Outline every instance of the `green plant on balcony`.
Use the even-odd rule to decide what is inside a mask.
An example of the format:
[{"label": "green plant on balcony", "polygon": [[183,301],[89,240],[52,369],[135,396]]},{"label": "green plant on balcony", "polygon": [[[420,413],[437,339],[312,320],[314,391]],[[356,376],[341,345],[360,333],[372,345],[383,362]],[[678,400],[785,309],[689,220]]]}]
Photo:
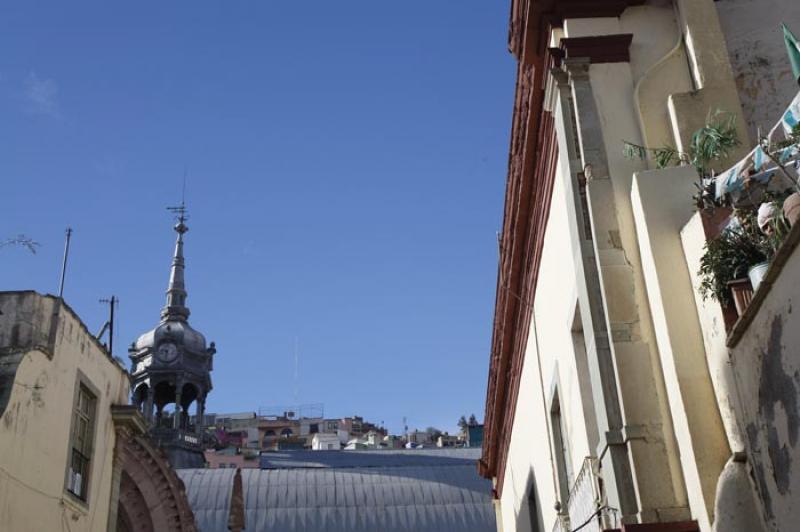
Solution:
[{"label": "green plant on balcony", "polygon": [[700,291],[704,299],[712,298],[725,305],[732,303],[729,282],[747,278],[750,270],[755,266],[769,262],[781,247],[790,229],[781,209],[782,195],[769,193],[766,198],[772,207],[771,214],[767,219],[759,220],[757,212],[753,209],[741,209],[734,212],[734,223],[717,236],[708,240],[705,246],[705,251],[700,262]]},{"label": "green plant on balcony", "polygon": [[751,267],[769,260],[774,252],[771,245],[759,229],[753,213],[737,213],[740,223],[734,227],[730,227],[717,236],[708,240],[705,245],[705,252],[701,259],[698,273],[700,277],[700,292],[704,299],[713,299],[725,305],[732,304],[731,292],[728,282],[746,278]]},{"label": "green plant on balcony", "polygon": [[715,198],[711,167],[714,163],[727,159],[740,144],[736,129],[736,114],[718,111],[709,114],[704,126],[695,131],[692,135],[687,151],[683,152],[669,145],[653,148],[626,141],[623,142],[625,157],[644,160],[651,154],[657,169],[682,164],[691,164],[701,177],[696,184],[697,192],[693,198],[698,209],[711,209],[724,205]]}]

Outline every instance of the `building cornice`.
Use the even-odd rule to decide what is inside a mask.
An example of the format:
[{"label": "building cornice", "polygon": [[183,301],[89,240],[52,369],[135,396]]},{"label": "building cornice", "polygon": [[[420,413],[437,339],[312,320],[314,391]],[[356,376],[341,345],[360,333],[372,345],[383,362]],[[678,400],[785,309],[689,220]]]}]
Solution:
[{"label": "building cornice", "polygon": [[566,18],[618,17],[629,7],[643,4],[645,0],[512,0],[510,12],[508,44],[509,49],[518,59],[522,59],[526,38],[526,33],[531,32],[539,36],[550,26],[560,26]]}]

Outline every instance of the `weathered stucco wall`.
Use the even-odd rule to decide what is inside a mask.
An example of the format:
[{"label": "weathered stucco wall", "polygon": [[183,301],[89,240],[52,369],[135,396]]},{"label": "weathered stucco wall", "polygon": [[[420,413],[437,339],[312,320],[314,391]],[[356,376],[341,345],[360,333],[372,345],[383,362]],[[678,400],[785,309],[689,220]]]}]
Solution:
[{"label": "weathered stucco wall", "polygon": [[[800,299],[800,251],[795,247],[800,239],[800,226],[795,226],[787,241],[791,246],[778,254],[759,291],[765,290],[765,298],[757,306],[758,293],[747,313],[754,316],[729,353],[733,363],[741,411],[741,422],[746,434],[747,454],[762,502],[765,515],[772,523],[775,530],[796,530],[800,519],[800,506],[797,502],[800,491],[800,320],[794,306]],[[779,272],[774,266],[786,259]]]},{"label": "weathered stucco wall", "polygon": [[[6,407],[0,419],[0,529],[18,532],[37,532],[54,530],[106,531],[111,491],[112,463],[115,432],[110,412],[111,404],[127,404],[128,392],[127,374],[104,351],[68,307],[60,307],[52,352],[47,346],[56,299],[29,292],[5,293],[0,294],[0,366],[12,360],[17,366],[12,382],[4,382],[10,392]],[[96,419],[93,458],[90,475],[88,501],[83,503],[65,491],[65,486],[74,398],[79,371],[97,392]]]},{"label": "weathered stucco wall", "polygon": [[800,3],[796,0],[718,0],[716,4],[725,38],[743,110],[751,138],[755,139],[758,126],[765,133],[775,124],[796,93],[798,84],[792,78],[791,68],[784,43],[781,23],[785,22],[796,35],[800,35]]}]

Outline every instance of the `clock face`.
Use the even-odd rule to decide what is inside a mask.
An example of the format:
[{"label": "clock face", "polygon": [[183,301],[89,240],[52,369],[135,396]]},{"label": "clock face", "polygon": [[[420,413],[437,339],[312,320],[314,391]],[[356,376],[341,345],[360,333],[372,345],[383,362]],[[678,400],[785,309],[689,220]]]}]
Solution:
[{"label": "clock face", "polygon": [[175,344],[167,342],[160,345],[157,352],[159,358],[162,362],[169,363],[173,362],[177,358],[178,352]]}]

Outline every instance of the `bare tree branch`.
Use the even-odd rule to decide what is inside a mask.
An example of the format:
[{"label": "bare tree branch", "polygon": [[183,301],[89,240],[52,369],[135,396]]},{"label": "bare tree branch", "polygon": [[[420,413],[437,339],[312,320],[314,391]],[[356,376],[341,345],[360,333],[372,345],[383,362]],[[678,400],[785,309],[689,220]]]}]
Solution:
[{"label": "bare tree branch", "polygon": [[27,248],[32,254],[36,254],[37,248],[41,246],[39,243],[28,237],[23,234],[20,234],[15,237],[6,239],[6,240],[0,242],[0,248],[8,246],[14,246],[18,245]]}]

